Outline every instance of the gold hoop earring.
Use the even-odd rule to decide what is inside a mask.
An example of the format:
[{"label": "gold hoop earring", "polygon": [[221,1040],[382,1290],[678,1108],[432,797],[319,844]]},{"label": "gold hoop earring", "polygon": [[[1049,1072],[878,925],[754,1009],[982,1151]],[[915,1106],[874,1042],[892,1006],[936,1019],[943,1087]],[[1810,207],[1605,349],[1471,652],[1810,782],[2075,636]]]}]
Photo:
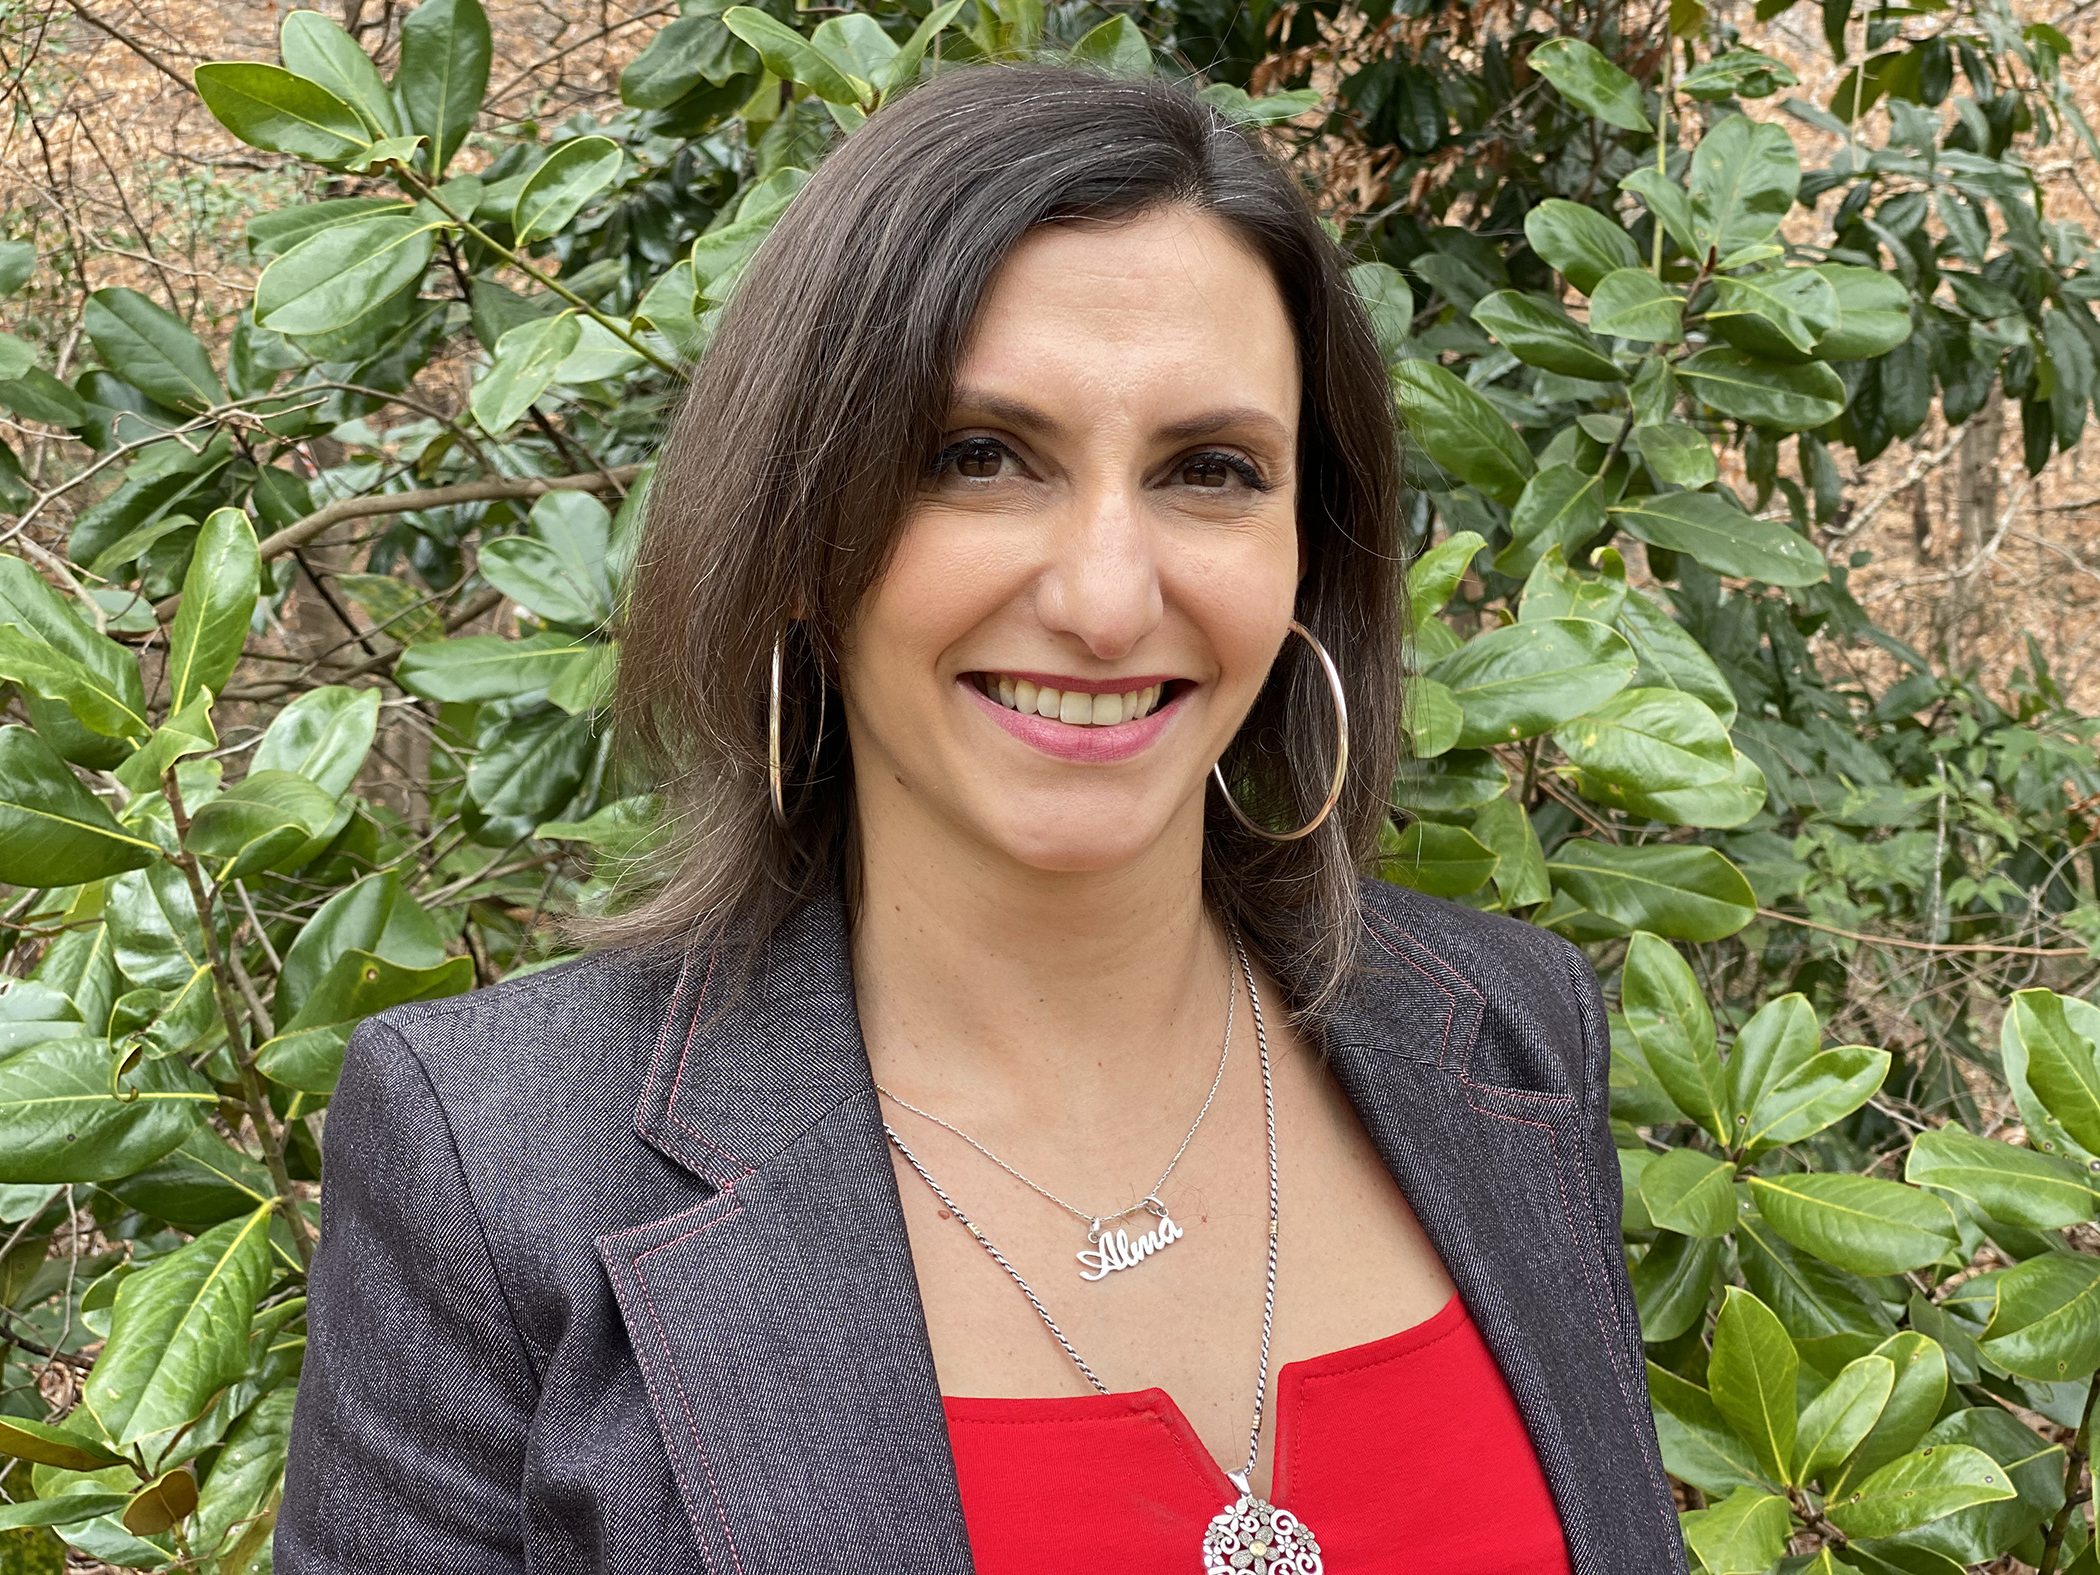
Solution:
[{"label": "gold hoop earring", "polygon": [[1318,660],[1330,688],[1337,724],[1337,753],[1333,775],[1325,800],[1315,815],[1303,826],[1284,833],[1273,832],[1255,822],[1236,803],[1222,774],[1221,763],[1214,763],[1213,775],[1233,816],[1244,828],[1265,839],[1276,842],[1292,842],[1308,836],[1320,827],[1338,804],[1344,786],[1349,760],[1349,730],[1345,690],[1337,667],[1328,651],[1303,624],[1293,619],[1289,630],[1305,640]]},{"label": "gold hoop earring", "polygon": [[[768,779],[771,814],[777,826],[786,829],[788,822],[784,799],[784,773],[782,761],[782,697],[784,658],[784,630],[772,642],[768,715]],[[812,759],[821,743],[825,721],[826,693],[821,671],[819,675],[819,709],[817,723],[817,746],[813,746]]]}]

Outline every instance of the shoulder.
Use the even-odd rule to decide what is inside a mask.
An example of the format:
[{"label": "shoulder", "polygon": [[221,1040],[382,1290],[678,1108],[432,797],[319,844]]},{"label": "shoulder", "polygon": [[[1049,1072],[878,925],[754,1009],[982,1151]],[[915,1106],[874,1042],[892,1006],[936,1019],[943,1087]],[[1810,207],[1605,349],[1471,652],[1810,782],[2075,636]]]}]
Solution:
[{"label": "shoulder", "polygon": [[1368,878],[1361,882],[1361,907],[1366,934],[1351,992],[1368,1018],[1421,1040],[1426,1013],[1441,1011],[1440,1064],[1466,1067],[1467,1080],[1550,1093],[1574,1093],[1608,1074],[1608,1034],[1596,977],[1586,957],[1566,939],[1536,926]]}]

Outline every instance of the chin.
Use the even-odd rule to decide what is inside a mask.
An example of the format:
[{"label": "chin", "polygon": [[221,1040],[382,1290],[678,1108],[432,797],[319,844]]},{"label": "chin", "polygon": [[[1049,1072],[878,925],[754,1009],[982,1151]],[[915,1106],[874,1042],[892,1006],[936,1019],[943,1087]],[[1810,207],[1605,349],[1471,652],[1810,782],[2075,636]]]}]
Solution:
[{"label": "chin", "polygon": [[1110,872],[1138,863],[1167,833],[1166,825],[1138,812],[1136,806],[1124,806],[1120,812],[1079,811],[1049,812],[1039,816],[1002,815],[998,823],[984,827],[984,840],[1016,865],[1043,873],[1080,875]]}]

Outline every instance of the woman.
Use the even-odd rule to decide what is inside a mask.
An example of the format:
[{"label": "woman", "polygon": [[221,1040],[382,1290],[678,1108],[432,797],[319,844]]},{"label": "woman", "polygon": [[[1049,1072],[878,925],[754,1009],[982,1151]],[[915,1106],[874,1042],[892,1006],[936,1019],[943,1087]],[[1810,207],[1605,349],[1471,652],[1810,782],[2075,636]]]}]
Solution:
[{"label": "woman", "polygon": [[1546,932],[1358,879],[1387,811],[1400,693],[1395,445],[1381,359],[1332,247],[1288,177],[1212,110],[1177,89],[1037,67],[951,73],[875,117],[815,174],[744,277],[661,460],[624,635],[619,714],[674,806],[668,878],[589,958],[460,999],[394,1009],[359,1030],[329,1120],[323,1242],[277,1557],[282,1570],[1099,1571],[1664,1572],[1684,1567],[1617,1236],[1619,1189],[1605,1111],[1608,1036],[1595,980],[1577,951]]}]

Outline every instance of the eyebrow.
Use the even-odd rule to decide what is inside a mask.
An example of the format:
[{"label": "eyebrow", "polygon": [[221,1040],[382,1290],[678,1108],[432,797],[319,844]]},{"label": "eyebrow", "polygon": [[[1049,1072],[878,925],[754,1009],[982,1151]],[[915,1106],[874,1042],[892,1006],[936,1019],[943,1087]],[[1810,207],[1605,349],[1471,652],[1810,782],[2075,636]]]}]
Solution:
[{"label": "eyebrow", "polygon": [[[1282,423],[1269,412],[1255,406],[1233,406],[1203,413],[1174,422],[1161,429],[1160,436],[1175,440],[1201,439],[1238,426],[1260,429],[1273,440],[1287,442],[1290,438]],[[1021,400],[960,388],[953,397],[954,409],[985,415],[1021,430],[1042,433],[1053,437],[1063,435],[1063,426],[1045,412]]]}]

